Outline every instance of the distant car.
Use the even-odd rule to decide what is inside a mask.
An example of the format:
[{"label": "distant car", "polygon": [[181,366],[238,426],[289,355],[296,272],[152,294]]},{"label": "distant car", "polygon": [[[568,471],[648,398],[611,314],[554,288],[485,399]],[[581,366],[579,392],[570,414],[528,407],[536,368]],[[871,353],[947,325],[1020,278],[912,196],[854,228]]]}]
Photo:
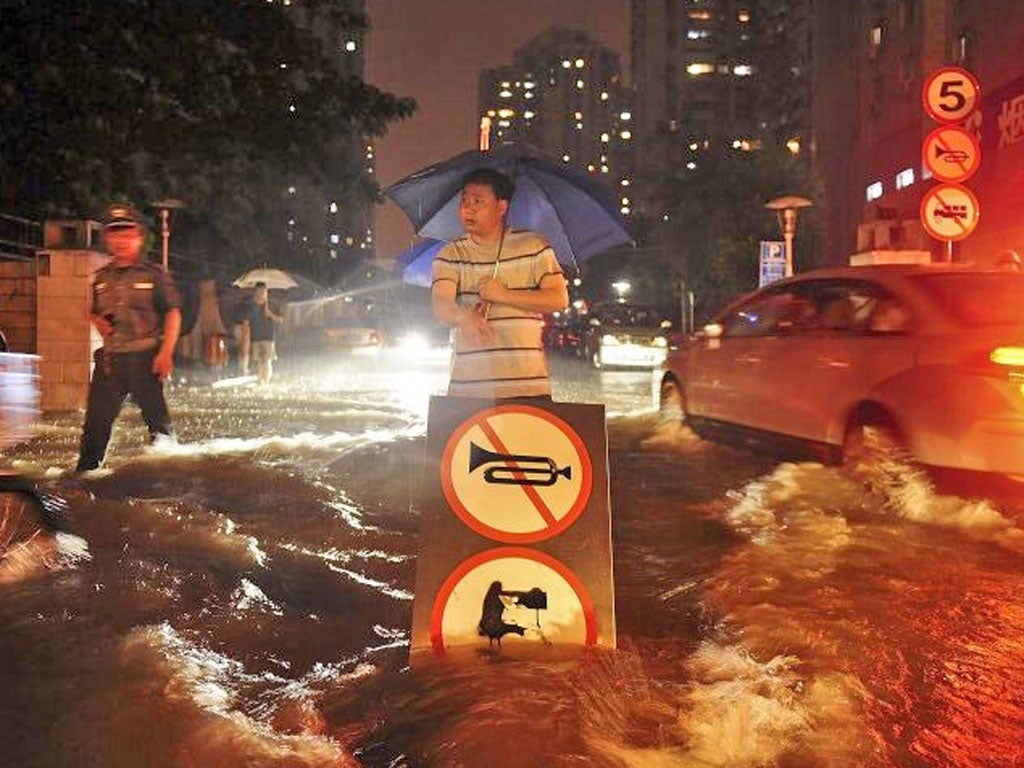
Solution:
[{"label": "distant car", "polygon": [[662,314],[652,307],[621,304],[596,305],[592,310],[584,338],[579,347],[582,355],[596,368],[619,367],[656,369],[664,363],[668,349],[668,339],[666,334],[672,325]]},{"label": "distant car", "polygon": [[750,294],[725,309],[667,361],[661,385],[661,405],[665,415],[682,414],[699,435],[731,439],[740,437],[837,462],[861,449],[868,428],[894,439],[926,465],[1024,475],[1024,275],[943,265],[840,267],[809,272]]},{"label": "distant car", "polygon": [[387,335],[373,321],[356,317],[344,317],[323,328],[323,337],[328,347],[352,352],[373,353],[378,351],[387,344]]}]

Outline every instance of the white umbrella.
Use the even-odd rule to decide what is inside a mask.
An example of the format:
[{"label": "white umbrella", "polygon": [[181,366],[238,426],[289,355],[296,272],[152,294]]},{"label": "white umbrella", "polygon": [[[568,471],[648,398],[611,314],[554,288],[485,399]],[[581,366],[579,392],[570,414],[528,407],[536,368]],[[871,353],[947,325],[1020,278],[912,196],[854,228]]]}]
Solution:
[{"label": "white umbrella", "polygon": [[264,283],[268,289],[290,289],[298,286],[296,280],[285,271],[274,268],[257,268],[250,270],[234,281],[233,285],[242,288],[253,288],[259,283]]}]

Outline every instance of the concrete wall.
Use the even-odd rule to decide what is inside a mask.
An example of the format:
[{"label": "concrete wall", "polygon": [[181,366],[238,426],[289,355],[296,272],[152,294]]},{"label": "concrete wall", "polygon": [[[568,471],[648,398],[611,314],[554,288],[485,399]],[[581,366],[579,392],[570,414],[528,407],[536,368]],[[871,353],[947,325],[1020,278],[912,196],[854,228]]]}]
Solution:
[{"label": "concrete wall", "polygon": [[36,353],[36,261],[1,261],[0,266],[0,326],[6,336],[12,353]]},{"label": "concrete wall", "polygon": [[43,411],[63,411],[85,408],[92,368],[92,353],[102,342],[89,321],[92,274],[108,260],[107,255],[85,250],[50,250],[40,254],[40,268],[36,283],[37,314],[35,351],[40,357],[41,407]]}]

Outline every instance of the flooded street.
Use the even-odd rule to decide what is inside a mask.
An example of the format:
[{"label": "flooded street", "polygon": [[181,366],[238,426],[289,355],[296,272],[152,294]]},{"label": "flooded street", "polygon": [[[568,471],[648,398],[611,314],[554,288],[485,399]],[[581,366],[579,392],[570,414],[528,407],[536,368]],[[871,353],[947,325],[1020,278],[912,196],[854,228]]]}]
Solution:
[{"label": "flooded street", "polygon": [[445,387],[445,363],[338,357],[285,367],[271,388],[175,387],[169,398],[181,444],[144,450],[144,427],[134,408],[126,408],[112,444],[108,475],[81,481],[62,474],[75,461],[79,418],[45,418],[39,438],[3,458],[69,500],[72,534],[60,542],[65,561],[53,570],[0,585],[0,714],[6,729],[2,765],[39,767],[362,766],[1024,766],[1024,504],[965,498],[937,491],[921,472],[890,457],[858,470],[789,463],[702,441],[682,426],[661,423],[653,410],[651,374],[603,371],[556,359],[555,399],[605,403],[608,415],[619,651],[507,664],[495,655],[472,665],[408,669],[408,655],[418,524],[408,506],[424,444],[428,395]]}]

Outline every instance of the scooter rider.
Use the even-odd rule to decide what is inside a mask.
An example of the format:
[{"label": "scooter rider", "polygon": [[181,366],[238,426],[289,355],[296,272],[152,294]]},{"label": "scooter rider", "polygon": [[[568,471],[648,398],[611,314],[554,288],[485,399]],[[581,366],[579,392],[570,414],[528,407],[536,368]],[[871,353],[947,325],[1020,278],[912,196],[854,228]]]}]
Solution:
[{"label": "scooter rider", "polygon": [[140,408],[152,440],[159,435],[172,435],[172,427],[163,392],[163,381],[173,369],[173,354],[180,330],[181,318],[179,294],[170,276],[158,266],[138,261],[146,238],[141,216],[128,205],[112,205],[107,210],[104,229],[106,247],[113,259],[111,263],[97,271],[94,277],[91,321],[103,338],[103,346],[95,355],[95,366],[90,388],[77,468],[79,472],[98,468],[103,461],[113,425],[128,393]]}]

